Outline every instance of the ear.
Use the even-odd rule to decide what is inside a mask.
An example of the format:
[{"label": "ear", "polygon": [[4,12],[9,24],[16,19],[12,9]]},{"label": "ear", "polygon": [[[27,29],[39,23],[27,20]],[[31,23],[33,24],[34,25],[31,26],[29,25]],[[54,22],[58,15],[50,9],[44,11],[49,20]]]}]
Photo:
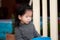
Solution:
[{"label": "ear", "polygon": [[19,15],[18,14],[18,19],[21,20],[21,16]]}]

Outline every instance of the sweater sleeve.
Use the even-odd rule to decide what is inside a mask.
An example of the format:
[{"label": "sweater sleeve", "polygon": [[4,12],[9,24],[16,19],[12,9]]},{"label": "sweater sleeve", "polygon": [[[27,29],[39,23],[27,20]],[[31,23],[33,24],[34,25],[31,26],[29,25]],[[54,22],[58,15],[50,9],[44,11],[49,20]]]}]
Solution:
[{"label": "sweater sleeve", "polygon": [[15,28],[15,34],[16,40],[24,40],[22,37],[21,33],[19,29],[20,28]]},{"label": "sweater sleeve", "polygon": [[35,26],[33,29],[33,32],[34,38],[41,36],[39,34],[35,29]]}]

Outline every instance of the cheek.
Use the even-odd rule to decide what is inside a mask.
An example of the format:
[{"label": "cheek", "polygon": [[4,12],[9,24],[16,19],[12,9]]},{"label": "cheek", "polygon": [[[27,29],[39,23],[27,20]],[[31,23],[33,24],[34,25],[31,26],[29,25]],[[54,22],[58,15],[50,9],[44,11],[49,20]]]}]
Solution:
[{"label": "cheek", "polygon": [[27,19],[28,18],[24,17],[23,20],[26,21]]}]

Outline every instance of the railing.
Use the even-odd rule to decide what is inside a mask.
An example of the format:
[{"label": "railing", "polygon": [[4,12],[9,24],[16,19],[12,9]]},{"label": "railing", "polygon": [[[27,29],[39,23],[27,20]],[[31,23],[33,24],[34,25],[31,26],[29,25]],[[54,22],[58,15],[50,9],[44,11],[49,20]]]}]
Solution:
[{"label": "railing", "polygon": [[[50,0],[50,36],[52,40],[58,40],[58,18],[57,13],[58,15],[57,10],[57,0]],[[40,0],[33,0],[33,24],[34,22],[35,27],[39,34],[41,34],[40,31]],[[47,21],[47,0],[42,0],[42,17],[43,21],[42,19],[43,23],[43,37],[46,37],[48,35],[48,31],[47,28],[48,30]],[[32,0],[30,0],[30,6],[32,1]]]}]

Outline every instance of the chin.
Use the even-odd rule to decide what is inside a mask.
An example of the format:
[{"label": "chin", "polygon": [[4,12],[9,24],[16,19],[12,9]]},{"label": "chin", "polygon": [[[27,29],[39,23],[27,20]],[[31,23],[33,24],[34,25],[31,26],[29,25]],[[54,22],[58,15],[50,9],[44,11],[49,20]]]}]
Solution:
[{"label": "chin", "polygon": [[28,23],[30,22],[26,23],[24,24],[30,24]]}]

